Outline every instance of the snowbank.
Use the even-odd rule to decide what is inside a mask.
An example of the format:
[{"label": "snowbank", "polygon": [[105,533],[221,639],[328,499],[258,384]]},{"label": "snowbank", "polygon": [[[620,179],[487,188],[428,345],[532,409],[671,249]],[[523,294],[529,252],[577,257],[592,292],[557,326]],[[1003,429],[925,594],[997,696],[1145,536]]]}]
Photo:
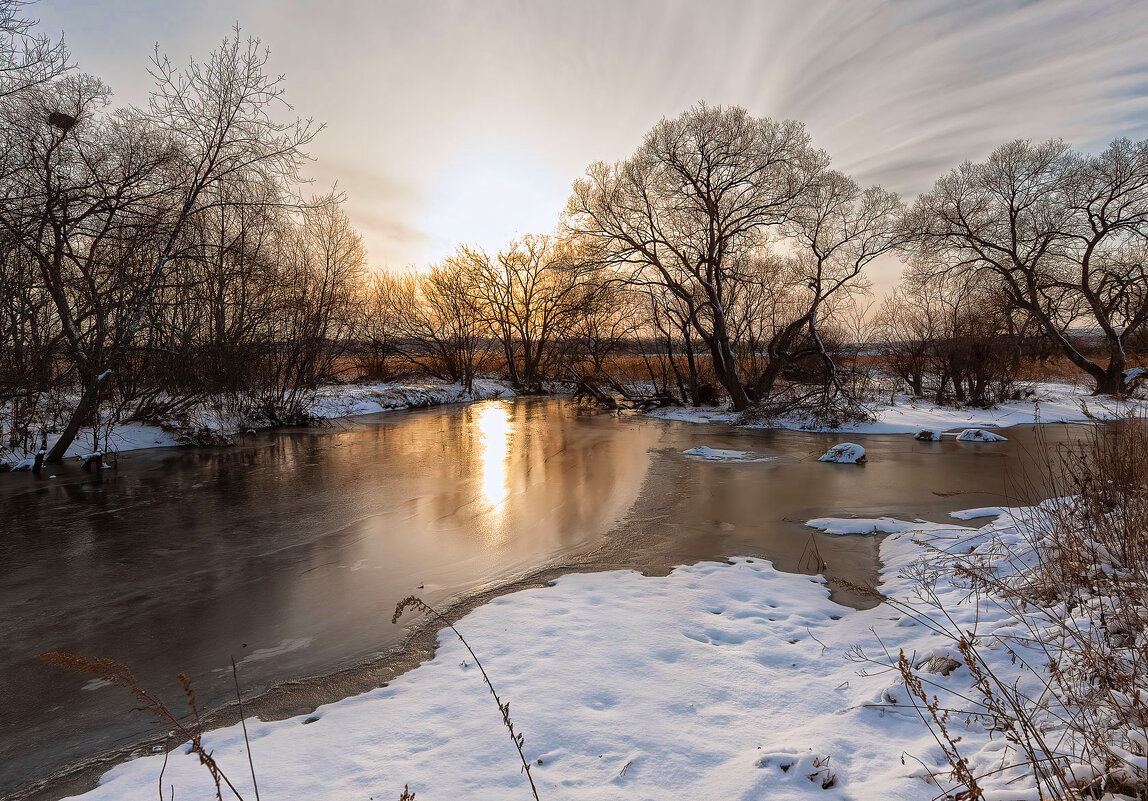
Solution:
[{"label": "snowbank", "polygon": [[674,421],[696,423],[708,423],[713,422],[733,424],[737,422],[740,413],[727,409],[715,407],[678,407],[670,406],[656,409],[646,412],[647,416]]},{"label": "snowbank", "polygon": [[[972,678],[930,623],[904,615],[888,604],[857,612],[832,603],[824,579],[778,572],[765,560],[737,559],[682,567],[662,578],[626,571],[565,575],[549,587],[513,593],[475,610],[459,623],[505,700],[525,745],[541,797],[591,801],[658,798],[775,799],[837,798],[914,801],[939,794],[928,774],[944,762],[940,750],[912,707],[896,672],[859,669],[854,645],[871,654],[906,652],[942,686],[967,692]],[[529,797],[515,753],[478,671],[462,645],[447,631],[433,660],[378,689],[283,722],[248,722],[261,794],[284,801],[393,798],[406,783],[421,798],[465,798],[471,801]],[[884,569],[880,591],[903,602],[915,598],[912,568],[927,553],[970,547],[1004,536],[1015,545],[1022,515],[1014,512],[979,530],[891,518],[809,521],[825,531],[892,531],[881,545]],[[156,754],[112,769],[85,801],[151,801],[163,757]],[[182,750],[172,755],[163,780],[185,798],[211,795],[205,771]],[[235,726],[207,734],[205,742],[242,788],[248,786],[241,730]],[[976,770],[1000,765],[1006,754],[981,726],[950,720]],[[1010,622],[972,609],[965,593],[943,582],[938,588],[951,619],[938,622],[988,630]],[[1028,798],[1015,770],[1003,770],[986,780],[992,798]]]},{"label": "snowbank", "polygon": [[390,382],[363,385],[349,384],[323,387],[309,412],[313,417],[324,419],[369,414],[404,409],[425,407],[513,396],[514,392],[503,382],[486,379],[476,379],[470,392],[461,384],[437,382],[396,383]]},{"label": "snowbank", "polygon": [[[409,383],[387,382],[372,384],[342,384],[322,387],[307,412],[313,419],[329,419],[407,409],[514,396],[513,390],[503,382],[489,379],[476,379],[470,392],[460,384],[431,381]],[[98,449],[111,453],[188,444],[174,425],[165,427],[134,423],[123,423],[115,426],[106,443],[100,443]],[[191,415],[193,426],[223,437],[234,436],[249,427],[241,421],[226,420],[207,410],[201,410]],[[66,453],[67,458],[79,457],[93,450],[92,431],[85,428],[78,436]],[[49,447],[56,441],[57,435],[48,438]],[[17,460],[13,467],[18,466],[24,460]]]},{"label": "snowbank", "polygon": [[876,534],[881,533],[889,534],[916,531],[922,532],[927,531],[967,530],[959,526],[939,524],[921,520],[907,521],[889,517],[871,518],[833,518],[828,517],[809,520],[806,525],[829,534],[844,535]]},{"label": "snowbank", "polygon": [[[879,403],[869,407],[875,419],[869,422],[851,422],[832,430],[844,433],[888,434],[915,434],[927,430],[935,433],[963,428],[1003,428],[1021,424],[1068,422],[1079,422],[1091,419],[1114,419],[1124,415],[1132,408],[1148,408],[1148,400],[1140,399],[1121,401],[1092,397],[1086,388],[1065,384],[1047,383],[1032,383],[1024,386],[1034,394],[1026,400],[1005,403],[991,409],[961,408],[938,406],[930,401],[900,395],[891,403]],[[738,414],[727,409],[677,407],[650,411],[649,416],[672,420],[700,423],[714,422],[737,423]],[[807,419],[782,419],[747,426],[753,427],[819,431],[829,430],[811,423]]]},{"label": "snowbank", "polygon": [[989,517],[999,517],[1009,511],[1003,507],[980,507],[952,512],[951,511],[950,516],[956,519],[963,520],[968,520]]}]

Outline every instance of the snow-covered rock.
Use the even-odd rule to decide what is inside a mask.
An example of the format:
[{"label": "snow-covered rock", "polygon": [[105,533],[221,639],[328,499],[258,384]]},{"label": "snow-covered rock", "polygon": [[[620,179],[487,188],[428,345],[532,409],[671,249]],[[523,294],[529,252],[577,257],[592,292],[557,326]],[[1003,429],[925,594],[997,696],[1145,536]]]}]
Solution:
[{"label": "snow-covered rock", "polygon": [[827,451],[819,460],[825,462],[856,464],[866,462],[866,455],[865,450],[862,446],[852,443],[845,442],[834,446]]},{"label": "snow-covered rock", "polygon": [[941,438],[941,433],[932,430],[924,429],[915,434],[915,439],[923,441],[939,441]]},{"label": "snow-covered rock", "polygon": [[975,428],[962,430],[956,437],[957,441],[970,442],[995,442],[1008,441],[1005,437],[983,429]]}]

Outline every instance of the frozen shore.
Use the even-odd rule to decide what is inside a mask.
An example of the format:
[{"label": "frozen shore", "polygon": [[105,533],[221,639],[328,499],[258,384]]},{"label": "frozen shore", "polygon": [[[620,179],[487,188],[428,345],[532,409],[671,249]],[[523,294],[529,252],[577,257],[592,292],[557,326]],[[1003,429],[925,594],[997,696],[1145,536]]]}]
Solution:
[{"label": "frozen shore", "polygon": [[[469,391],[460,384],[436,381],[396,382],[327,385],[320,389],[307,411],[312,418],[321,420],[506,397],[512,397],[515,393],[506,382],[490,379],[476,379]],[[162,426],[129,422],[116,425],[107,438],[107,447],[94,448],[91,429],[83,429],[65,455],[72,458],[100,450],[119,453],[141,449],[177,446],[186,443],[182,433],[176,426]],[[241,421],[229,420],[207,410],[201,410],[192,415],[191,425],[226,437],[240,433],[249,427]],[[56,439],[50,435],[48,442],[50,447]],[[30,463],[30,458],[13,461]]]},{"label": "frozen shore", "polygon": [[[782,418],[763,423],[750,423],[748,427],[869,434],[915,434],[923,430],[946,431],[961,428],[1002,428],[1023,424],[1079,422],[1095,419],[1113,419],[1127,414],[1130,409],[1148,407],[1148,401],[1142,398],[1119,401],[1091,396],[1086,388],[1069,384],[1047,383],[1027,383],[1022,387],[1032,394],[1023,400],[1013,401],[988,409],[940,406],[928,400],[905,395],[895,396],[892,401],[874,404],[870,407],[875,419],[867,422],[850,422],[834,429],[819,427],[802,418]],[[728,409],[713,407],[667,407],[649,412],[649,416],[685,422],[738,424],[739,414]]]},{"label": "frozen shore", "polygon": [[[857,662],[855,647],[874,657],[903,650],[915,658],[951,654],[927,616],[907,615],[888,603],[860,612],[831,603],[823,578],[777,572],[766,560],[737,559],[679,567],[666,577],[645,577],[631,570],[566,575],[547,587],[506,595],[472,611],[458,624],[510,707],[542,799],[759,798],[921,799],[939,794],[930,772],[944,771],[941,751],[908,700],[899,675]],[[395,799],[406,783],[421,798],[507,799],[531,797],[513,748],[479,672],[461,644],[446,630],[434,659],[376,690],[322,707],[312,715],[275,722],[247,722],[262,796],[277,799]],[[878,590],[898,602],[913,603],[917,586],[911,576],[922,560],[955,548],[1023,548],[1027,511],[990,508],[954,514],[956,518],[995,517],[981,529],[891,519],[822,518],[809,524],[838,534],[889,532],[880,546],[885,569]],[[991,798],[1026,799],[1027,786],[1017,769],[1007,769],[1009,750],[977,723],[952,722],[975,769],[1006,765],[985,783]],[[154,799],[163,757],[157,754],[120,765],[104,776],[98,788],[81,796],[86,801]],[[973,627],[987,635],[1017,623],[972,606],[961,588],[942,580],[937,588],[947,616],[932,623]],[[208,733],[205,742],[242,790],[250,785],[241,730],[235,726]],[[207,772],[179,748],[170,757],[163,780],[185,798],[210,795]],[[972,680],[966,668],[928,678],[967,693]],[[1008,654],[988,646],[1006,673]]]}]

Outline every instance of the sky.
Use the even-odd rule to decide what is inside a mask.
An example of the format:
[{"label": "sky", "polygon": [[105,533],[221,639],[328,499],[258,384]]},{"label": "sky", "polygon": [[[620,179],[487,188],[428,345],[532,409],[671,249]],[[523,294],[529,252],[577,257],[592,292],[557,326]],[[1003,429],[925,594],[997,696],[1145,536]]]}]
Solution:
[{"label": "sky", "polygon": [[[32,10],[48,31],[63,31],[80,69],[101,76],[125,103],[144,102],[151,81],[145,69],[155,43],[176,61],[209,53],[237,22],[271,49],[271,69],[285,74],[288,99],[298,114],[327,124],[311,150],[316,190],[338,184],[377,268],[423,267],[468,242],[496,251],[514,236],[554,229],[574,181],[592,161],[625,159],[660,118],[677,115],[697,102],[742,105],[755,115],[801,120],[837,166],[864,184],[879,183],[910,199],[962,160],[983,158],[998,145],[1015,138],[1063,138],[1086,150],[1097,150],[1116,137],[1148,138],[1148,4],[1133,2],[869,2],[713,0],[564,0],[329,0],[325,3],[260,0],[41,0]],[[879,266],[875,283],[891,282],[899,267],[891,260]]]}]

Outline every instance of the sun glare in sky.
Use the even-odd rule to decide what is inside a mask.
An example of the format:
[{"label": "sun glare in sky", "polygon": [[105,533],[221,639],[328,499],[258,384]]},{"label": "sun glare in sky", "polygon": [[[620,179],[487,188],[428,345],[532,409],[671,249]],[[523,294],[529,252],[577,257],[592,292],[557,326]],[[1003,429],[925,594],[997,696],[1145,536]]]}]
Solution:
[{"label": "sun glare in sky", "polygon": [[528,233],[551,230],[565,203],[569,190],[569,180],[548,167],[541,155],[527,149],[519,150],[492,141],[480,140],[461,150],[445,161],[432,183],[424,218],[420,226],[431,239],[429,262],[436,262],[451,254],[461,242],[479,246],[492,253],[504,248],[510,240]]}]

